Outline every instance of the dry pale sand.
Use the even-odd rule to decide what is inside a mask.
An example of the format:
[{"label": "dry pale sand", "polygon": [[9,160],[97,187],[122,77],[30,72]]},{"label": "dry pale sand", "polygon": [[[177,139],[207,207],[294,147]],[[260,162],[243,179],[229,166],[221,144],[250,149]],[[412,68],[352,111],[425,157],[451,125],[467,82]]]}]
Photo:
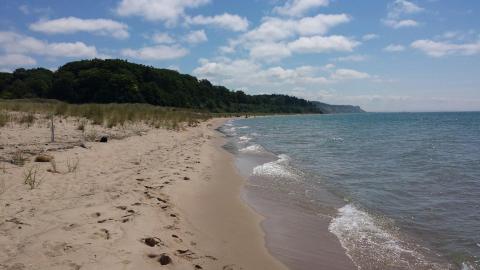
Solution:
[{"label": "dry pale sand", "polygon": [[[264,235],[259,224],[261,218],[241,201],[240,194],[243,181],[236,171],[230,155],[220,147],[222,140],[221,135],[213,129],[224,121],[215,119],[180,132],[146,128],[139,126],[127,129],[98,131],[121,139],[110,140],[106,143],[92,142],[85,143],[87,148],[81,147],[82,132],[75,129],[76,123],[74,119],[65,119],[57,124],[57,143],[49,143],[49,131],[44,123],[37,123],[31,127],[10,124],[0,130],[0,269],[259,269],[285,269],[265,248]],[[57,172],[53,172],[52,163],[35,163],[32,157],[44,151],[54,157]],[[33,189],[23,183],[27,171],[35,172],[40,184]],[[21,167],[7,162],[12,159],[20,149],[29,160]]]}]

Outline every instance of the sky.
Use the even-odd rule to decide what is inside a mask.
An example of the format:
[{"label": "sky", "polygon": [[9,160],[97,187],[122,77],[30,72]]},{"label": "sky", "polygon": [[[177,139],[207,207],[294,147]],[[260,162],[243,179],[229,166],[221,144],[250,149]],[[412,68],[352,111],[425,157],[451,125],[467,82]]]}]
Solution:
[{"label": "sky", "polygon": [[235,90],[242,90],[250,94],[279,93],[335,104],[356,104],[368,111],[457,111],[480,110],[480,1],[474,0],[217,0],[86,0],[79,1],[47,0],[24,1],[18,0],[1,0],[0,5],[0,71],[8,72],[20,67],[28,68],[43,67],[53,70],[70,61],[95,58],[119,58],[160,68],[175,69]]}]

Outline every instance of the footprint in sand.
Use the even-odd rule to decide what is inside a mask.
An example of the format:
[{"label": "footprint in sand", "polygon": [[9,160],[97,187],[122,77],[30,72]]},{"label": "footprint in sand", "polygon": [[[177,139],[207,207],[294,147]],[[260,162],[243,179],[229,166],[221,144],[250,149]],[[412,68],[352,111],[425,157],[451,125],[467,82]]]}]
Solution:
[{"label": "footprint in sand", "polygon": [[111,237],[109,230],[102,228],[99,232],[95,232],[94,235],[96,239],[98,237],[106,240],[109,240]]},{"label": "footprint in sand", "polygon": [[46,241],[42,243],[43,253],[48,257],[57,257],[71,252],[74,250],[73,246],[65,242],[52,242]]}]

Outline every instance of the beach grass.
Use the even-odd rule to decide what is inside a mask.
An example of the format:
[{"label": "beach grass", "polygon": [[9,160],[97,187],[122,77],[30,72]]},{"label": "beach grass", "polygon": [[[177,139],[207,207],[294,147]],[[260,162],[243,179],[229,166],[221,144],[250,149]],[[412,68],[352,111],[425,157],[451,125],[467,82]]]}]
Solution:
[{"label": "beach grass", "polygon": [[[25,100],[0,100],[0,128],[10,122],[31,125],[36,121],[36,114],[49,116],[74,117],[82,119],[78,126],[80,130],[84,129],[86,120],[95,125],[101,125],[110,128],[117,126],[122,126],[127,123],[135,123],[142,122],[152,127],[178,130],[185,125],[194,126],[200,122],[213,117],[227,117],[232,115],[226,114],[215,114],[185,109],[166,107],[162,107],[145,104],[70,104],[53,100],[31,99]],[[7,112],[20,112],[20,115],[13,116]]]}]

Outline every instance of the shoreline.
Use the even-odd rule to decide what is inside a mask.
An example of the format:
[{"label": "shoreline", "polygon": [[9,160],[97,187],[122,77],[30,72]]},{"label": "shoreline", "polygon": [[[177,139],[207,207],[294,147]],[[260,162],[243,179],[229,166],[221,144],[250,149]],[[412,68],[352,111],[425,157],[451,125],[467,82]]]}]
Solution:
[{"label": "shoreline", "polygon": [[[160,267],[167,269],[288,269],[271,255],[266,248],[264,234],[260,225],[262,218],[239,197],[245,182],[235,169],[232,155],[222,148],[224,141],[223,135],[214,129],[228,119],[214,119],[179,132],[161,129],[138,130],[138,126],[132,127],[133,132],[130,136],[110,140],[106,143],[90,142],[83,144],[71,140],[82,134],[76,127],[78,119],[65,118],[56,120],[58,140],[53,144],[48,143],[48,123],[39,122],[27,127],[15,124],[0,128],[0,152],[4,157],[17,148],[30,154],[32,149],[43,151],[54,157],[56,169],[52,170],[53,164],[33,162],[35,155],[31,155],[22,167],[3,162],[0,178],[3,187],[0,193],[0,269],[156,269]],[[42,180],[32,189],[23,183],[23,177],[29,169],[37,171]],[[70,171],[72,161],[78,161],[74,171]]]},{"label": "shoreline", "polygon": [[[337,237],[329,231],[329,225],[338,208],[342,207],[344,203],[324,189],[322,197],[332,206],[322,214],[303,202],[297,201],[290,197],[285,192],[296,192],[292,190],[276,190],[280,187],[269,186],[268,188],[263,185],[267,182],[271,183],[273,179],[251,174],[255,168],[276,162],[279,157],[269,152],[264,152],[260,155],[240,152],[234,155],[236,168],[244,179],[245,185],[242,191],[242,198],[255,212],[262,216],[261,226],[265,234],[265,242],[270,253],[292,270],[330,269],[335,270],[354,270],[358,269]],[[286,180],[281,178],[276,180],[281,181]]]}]

